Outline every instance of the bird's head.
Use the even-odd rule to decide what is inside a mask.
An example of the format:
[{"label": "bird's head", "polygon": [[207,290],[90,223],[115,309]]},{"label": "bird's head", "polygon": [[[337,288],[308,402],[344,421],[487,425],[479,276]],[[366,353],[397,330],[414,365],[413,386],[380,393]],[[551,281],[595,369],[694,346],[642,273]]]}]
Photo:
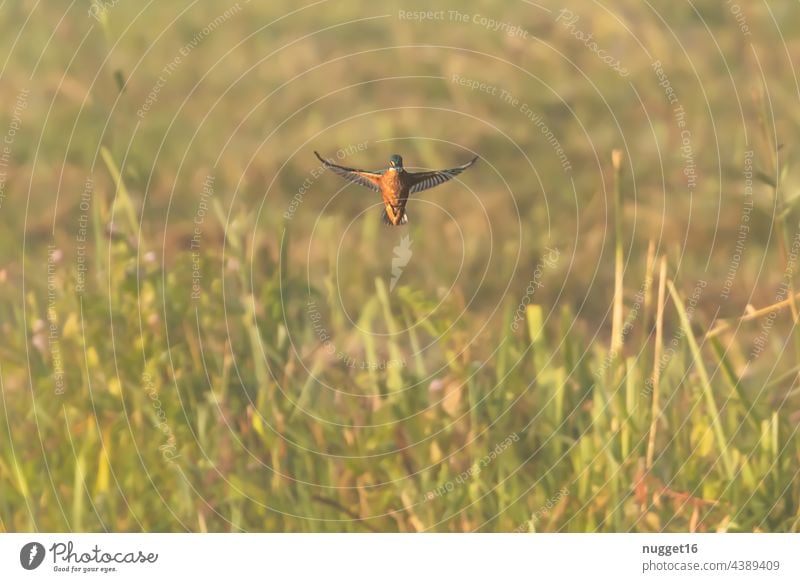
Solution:
[{"label": "bird's head", "polygon": [[393,154],[389,159],[389,169],[403,170],[403,161],[401,155]]}]

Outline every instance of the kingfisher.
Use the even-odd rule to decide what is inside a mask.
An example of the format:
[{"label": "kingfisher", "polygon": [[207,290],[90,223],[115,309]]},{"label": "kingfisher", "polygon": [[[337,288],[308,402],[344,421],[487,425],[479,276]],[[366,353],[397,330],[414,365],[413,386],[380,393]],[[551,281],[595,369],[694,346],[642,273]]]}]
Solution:
[{"label": "kingfisher", "polygon": [[404,169],[402,156],[395,154],[389,158],[389,164],[386,169],[374,172],[341,166],[325,160],[315,151],[314,153],[324,166],[351,182],[380,193],[384,202],[383,220],[384,224],[395,226],[405,225],[408,221],[408,216],[405,209],[408,197],[413,194],[435,187],[453,178],[477,162],[478,156],[463,165],[448,169],[422,172],[409,172]]}]

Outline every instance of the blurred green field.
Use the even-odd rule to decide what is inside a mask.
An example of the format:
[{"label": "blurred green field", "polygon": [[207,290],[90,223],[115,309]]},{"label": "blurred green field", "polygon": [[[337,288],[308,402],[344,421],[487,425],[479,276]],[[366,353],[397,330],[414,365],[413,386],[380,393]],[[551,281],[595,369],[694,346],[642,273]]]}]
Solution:
[{"label": "blurred green field", "polygon": [[[13,2],[0,7],[0,94],[0,531],[800,531],[800,337],[794,300],[800,237],[798,134],[800,127],[800,4],[793,1],[581,4],[461,2],[458,7],[418,2],[236,2]],[[320,169],[313,150],[346,165],[378,170],[396,152],[413,168],[447,168],[479,155],[478,164],[451,182],[411,198],[408,227],[383,227],[378,196]]]}]

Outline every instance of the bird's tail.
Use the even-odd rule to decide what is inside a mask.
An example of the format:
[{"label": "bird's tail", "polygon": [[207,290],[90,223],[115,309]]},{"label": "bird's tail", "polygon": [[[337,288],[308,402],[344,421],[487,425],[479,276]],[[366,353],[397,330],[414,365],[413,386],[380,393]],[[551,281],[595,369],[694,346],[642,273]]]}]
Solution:
[{"label": "bird's tail", "polygon": [[408,216],[404,211],[397,224],[393,223],[391,219],[384,209],[382,218],[385,225],[392,226],[398,226],[407,224],[408,220]]}]

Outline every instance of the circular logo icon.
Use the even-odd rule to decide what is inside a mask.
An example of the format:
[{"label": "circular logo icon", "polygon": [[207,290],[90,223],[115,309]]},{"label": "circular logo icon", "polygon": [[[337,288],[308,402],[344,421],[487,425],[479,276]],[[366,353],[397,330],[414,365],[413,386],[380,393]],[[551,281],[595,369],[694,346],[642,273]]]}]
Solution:
[{"label": "circular logo icon", "polygon": [[20,562],[23,568],[27,570],[33,570],[40,566],[45,557],[45,549],[43,545],[37,542],[30,542],[23,546],[20,552]]}]

